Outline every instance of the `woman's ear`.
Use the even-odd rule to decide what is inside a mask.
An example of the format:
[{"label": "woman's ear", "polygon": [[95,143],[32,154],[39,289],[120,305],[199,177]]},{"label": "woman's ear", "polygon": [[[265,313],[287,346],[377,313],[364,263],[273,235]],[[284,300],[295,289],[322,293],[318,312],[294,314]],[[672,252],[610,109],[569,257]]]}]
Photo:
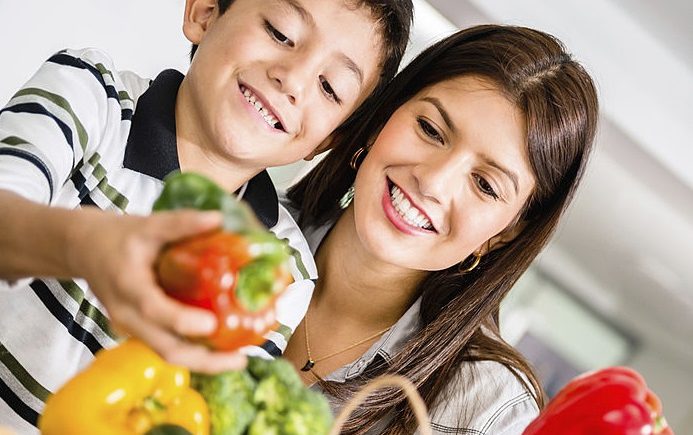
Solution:
[{"label": "woman's ear", "polygon": [[494,250],[501,248],[512,242],[526,227],[527,223],[524,221],[520,221],[508,227],[495,236],[494,236],[481,246],[477,252],[483,256]]},{"label": "woman's ear", "polygon": [[194,44],[199,44],[202,40],[208,28],[212,22],[217,12],[217,0],[186,0],[185,6],[183,26],[183,33],[190,42]]}]

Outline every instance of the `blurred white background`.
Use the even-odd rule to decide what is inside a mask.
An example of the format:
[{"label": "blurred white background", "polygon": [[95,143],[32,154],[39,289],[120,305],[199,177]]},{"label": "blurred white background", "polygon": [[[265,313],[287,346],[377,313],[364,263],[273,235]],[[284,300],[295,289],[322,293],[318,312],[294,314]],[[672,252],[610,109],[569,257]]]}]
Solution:
[{"label": "blurred white background", "polygon": [[[568,0],[560,2],[545,0],[418,0],[415,27],[408,59],[426,45],[462,26],[490,22],[521,24],[545,30],[559,37],[595,77],[600,91],[602,115],[596,154],[578,197],[555,240],[508,300],[503,312],[504,334],[530,356],[544,376],[548,391],[556,389],[573,373],[607,365],[626,364],[640,371],[663,400],[667,417],[678,434],[693,434],[693,312],[693,90],[693,3],[689,0]],[[124,0],[0,1],[0,102],[2,106],[47,57],[62,48],[100,47],[110,53],[120,69],[128,69],[153,78],[163,68],[187,69],[189,46],[181,32],[183,0]],[[273,171],[274,180],[286,186],[305,166],[299,164]]]}]

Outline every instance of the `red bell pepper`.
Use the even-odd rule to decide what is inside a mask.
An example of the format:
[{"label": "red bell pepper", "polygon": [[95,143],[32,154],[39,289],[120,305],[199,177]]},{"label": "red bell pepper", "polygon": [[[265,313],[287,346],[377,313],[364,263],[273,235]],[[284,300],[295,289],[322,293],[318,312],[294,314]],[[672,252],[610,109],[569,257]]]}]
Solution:
[{"label": "red bell pepper", "polygon": [[160,254],[157,264],[157,273],[160,285],[170,296],[184,303],[210,310],[217,315],[219,326],[216,332],[202,341],[211,347],[220,350],[232,350],[248,345],[258,345],[265,341],[263,335],[276,327],[275,302],[278,296],[293,281],[288,267],[289,249],[285,242],[279,240],[259,223],[250,209],[224,192],[212,182],[197,174],[174,174],[167,179],[163,191],[155,206],[155,210],[162,210],[183,208],[218,209],[224,214],[224,227],[219,231],[190,238],[167,246]]},{"label": "red bell pepper", "polygon": [[632,369],[625,367],[611,367],[578,376],[561,389],[541,413],[524,431],[522,435],[646,435],[651,434],[674,435],[661,414],[662,409],[660,400],[647,386],[642,376]]}]

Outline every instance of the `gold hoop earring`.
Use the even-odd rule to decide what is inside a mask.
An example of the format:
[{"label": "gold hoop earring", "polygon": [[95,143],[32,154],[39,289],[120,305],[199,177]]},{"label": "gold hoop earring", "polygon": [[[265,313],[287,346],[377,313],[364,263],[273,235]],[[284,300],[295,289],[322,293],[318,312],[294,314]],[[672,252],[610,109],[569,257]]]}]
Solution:
[{"label": "gold hoop earring", "polygon": [[366,148],[362,147],[360,147],[353,155],[350,161],[350,167],[354,170],[356,171],[365,157],[364,152],[366,152]]},{"label": "gold hoop earring", "polygon": [[474,252],[476,253],[473,253],[474,259],[473,263],[467,268],[463,269],[460,268],[460,273],[464,273],[462,274],[468,273],[475,269],[480,263],[482,255],[478,253]]}]

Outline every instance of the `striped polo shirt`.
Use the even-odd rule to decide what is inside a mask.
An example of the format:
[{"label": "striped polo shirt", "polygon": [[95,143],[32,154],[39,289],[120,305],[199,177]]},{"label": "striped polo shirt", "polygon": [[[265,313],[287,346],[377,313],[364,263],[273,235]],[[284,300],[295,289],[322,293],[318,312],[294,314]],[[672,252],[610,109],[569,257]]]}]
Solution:
[{"label": "striped polo shirt", "polygon": [[[0,112],[0,187],[42,204],[73,209],[90,206],[122,214],[147,215],[163,187],[163,177],[179,168],[175,132],[175,99],[184,75],[177,71],[167,69],[154,80],[144,79],[130,72],[117,72],[107,54],[94,49],[62,51],[52,56]],[[92,360],[95,353],[116,343],[118,338],[111,328],[103,307],[82,279],[64,280],[30,278],[11,284],[0,280],[0,426],[9,426],[21,433],[35,433],[38,417],[48,396]],[[281,239],[287,240],[293,252],[292,271],[295,281],[279,300],[277,306],[278,330],[268,333],[263,346],[247,348],[247,353],[268,357],[281,355],[291,334],[305,314],[312,293],[317,272],[307,244],[291,215],[278,203],[277,194],[268,173],[264,171],[249,181],[244,197],[264,224]]]}]

